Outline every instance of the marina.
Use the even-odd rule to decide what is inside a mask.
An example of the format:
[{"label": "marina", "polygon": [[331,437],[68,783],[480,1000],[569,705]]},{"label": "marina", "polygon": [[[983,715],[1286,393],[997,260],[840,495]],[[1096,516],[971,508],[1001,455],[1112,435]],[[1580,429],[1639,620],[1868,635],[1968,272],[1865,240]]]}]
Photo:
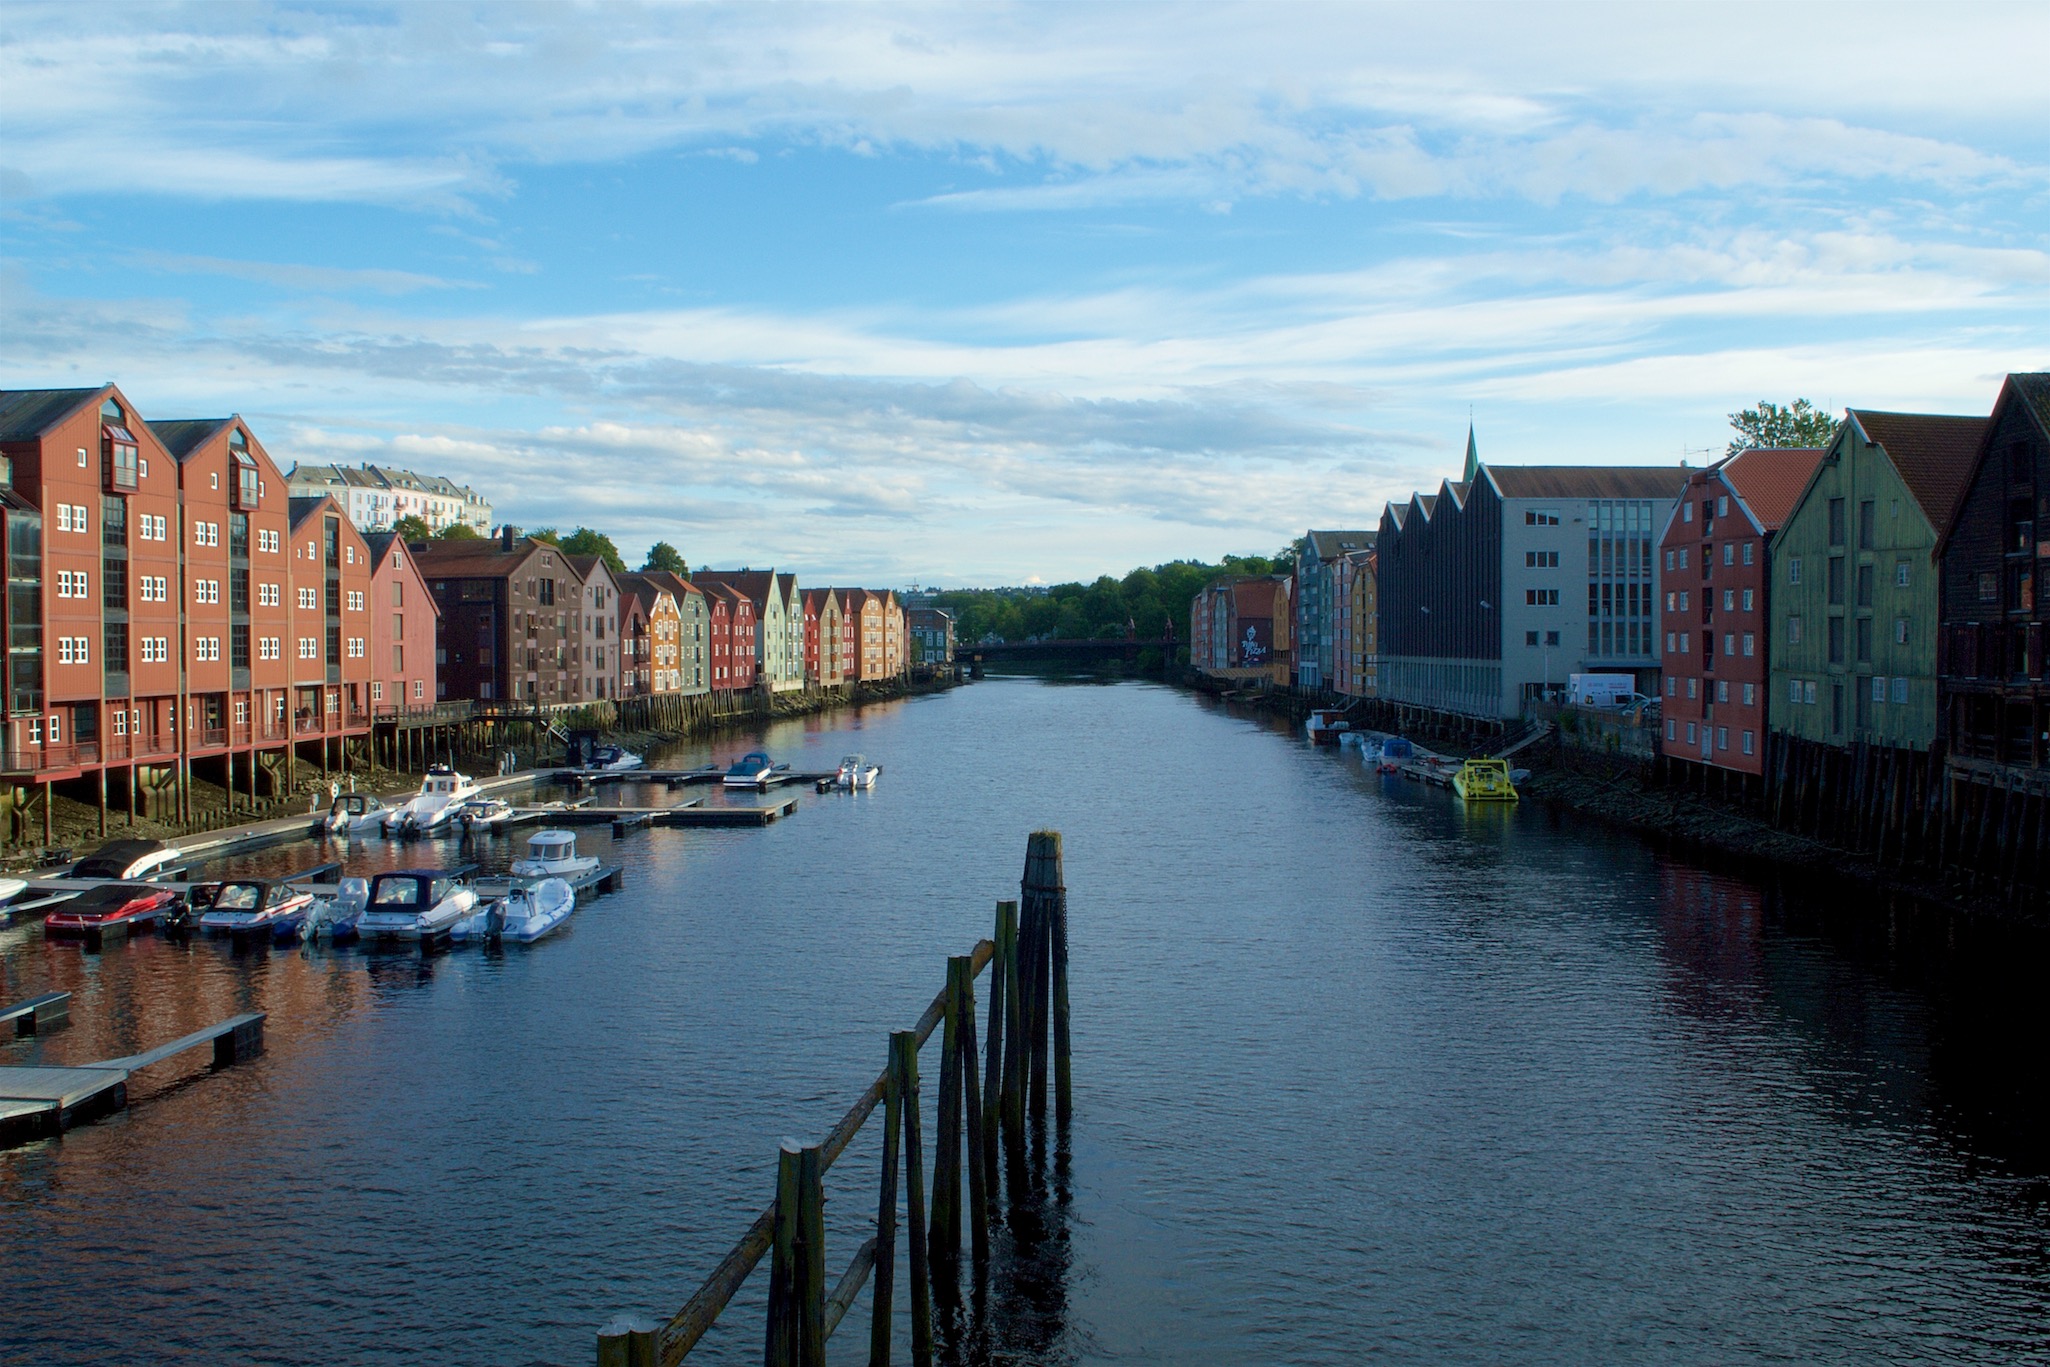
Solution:
[{"label": "marina", "polygon": [[[990,940],[996,903],[1018,898],[1022,833],[1059,824],[1071,907],[1072,1113],[1063,1138],[1050,1059],[1045,1154],[1012,1199],[1005,1159],[978,1268],[964,1131],[958,1308],[934,1299],[935,1355],[1106,1366],[1150,1361],[1323,1367],[1369,1344],[1395,1364],[1809,1361],[2024,1361],[2042,1336],[2041,1071],[2014,1059],[2044,955],[2027,944],[1721,871],[1524,801],[1482,807],[1431,784],[1385,781],[1351,749],[1314,748],[1300,727],[1148,684],[998,676],[947,695],[772,726],[743,741],[651,751],[652,769],[687,772],[755,745],[807,772],[864,752],[888,771],[858,802],[784,789],[812,810],[760,830],[541,823],[487,839],[290,841],[205,860],[209,876],[281,877],[335,859],[355,878],[426,863],[503,879],[534,833],[560,826],[622,880],[531,948],[256,946],[138,935],[94,957],[43,944],[33,924],[0,928],[0,1002],[70,991],[70,1024],[0,1046],[0,1064],[85,1069],[250,1010],[266,1013],[264,1054],[215,1074],[171,1060],[128,1079],[129,1113],[0,1152],[0,1243],[39,1251],[14,1269],[0,1357],[121,1362],[177,1359],[398,1367],[430,1340],[462,1360],[588,1364],[600,1329],[622,1318],[668,1326],[739,1249],[777,1190],[781,1135],[823,1146],[943,981],[943,960]],[[838,1314],[831,1356],[863,1355],[874,1330],[878,1271],[842,1300],[839,1280],[877,1227],[885,1101],[823,1173],[822,1322]],[[770,1242],[689,1351],[689,1364],[762,1362],[775,1267]],[[901,1126],[891,1360],[913,1361]],[[918,1107],[928,1192],[936,1165],[943,1021],[924,1046]],[[974,984],[982,1059],[995,984],[986,965]],[[1134,774],[1173,802],[1134,801]]]}]

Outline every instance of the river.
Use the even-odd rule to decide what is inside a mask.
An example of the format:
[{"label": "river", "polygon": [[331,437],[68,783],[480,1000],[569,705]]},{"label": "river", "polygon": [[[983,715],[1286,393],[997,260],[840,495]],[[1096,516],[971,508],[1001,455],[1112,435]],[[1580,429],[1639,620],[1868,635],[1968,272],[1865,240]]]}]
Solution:
[{"label": "river", "polygon": [[[887,1031],[907,1026],[1017,886],[1028,831],[1063,830],[1072,921],[1076,1119],[1045,1199],[999,1232],[992,1303],[970,1357],[1045,1363],[2023,1362],[2050,1353],[2042,949],[2033,939],[1719,871],[1540,808],[1483,812],[1304,744],[1287,728],[1160,685],[1007,676],[939,695],[766,727],[757,738],[802,770],[862,749],[886,768],[873,794],[815,796],[768,829],[583,832],[584,845],[625,866],[625,890],[590,902],[558,939],[506,952],[253,951],[145,939],[92,955],[23,927],[0,929],[0,1000],[70,987],[74,1023],[38,1043],[0,1044],[0,1062],[80,1063],[127,1053],[244,1009],[269,1012],[265,1055],[216,1075],[192,1061],[137,1076],[128,1112],[0,1157],[0,1361],[47,1363],[589,1363],[595,1326],[616,1311],[672,1312],[769,1199],[778,1137],[821,1135],[883,1063]],[[880,1124],[872,1123],[827,1180],[831,1275],[872,1225]],[[691,1362],[760,1361],[764,1267]],[[440,842],[353,854],[352,871],[464,854]],[[675,766],[733,756],[758,736],[737,734],[660,755]],[[835,1363],[866,1360],[866,1295],[832,1345]],[[251,854],[237,866],[282,872],[321,857],[312,843]]]}]

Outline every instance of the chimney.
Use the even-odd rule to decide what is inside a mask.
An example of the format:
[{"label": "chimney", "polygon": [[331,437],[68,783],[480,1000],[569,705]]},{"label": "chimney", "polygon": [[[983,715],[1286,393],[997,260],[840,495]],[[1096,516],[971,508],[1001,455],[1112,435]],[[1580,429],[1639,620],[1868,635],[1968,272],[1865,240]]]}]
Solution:
[{"label": "chimney", "polygon": [[515,539],[515,528],[509,523],[502,526],[501,531],[501,548],[508,552],[514,549]]}]

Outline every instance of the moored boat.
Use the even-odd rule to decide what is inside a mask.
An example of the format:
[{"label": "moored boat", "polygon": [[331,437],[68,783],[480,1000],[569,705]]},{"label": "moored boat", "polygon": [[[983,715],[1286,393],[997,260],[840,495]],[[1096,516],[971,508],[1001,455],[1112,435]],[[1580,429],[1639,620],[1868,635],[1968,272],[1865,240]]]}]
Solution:
[{"label": "moored boat", "polygon": [[380,828],[390,810],[381,798],[367,793],[342,793],[333,799],[328,813],[321,823],[321,829],[325,834],[346,836],[367,835]]},{"label": "moored boat", "polygon": [[43,921],[47,938],[75,938],[85,940],[90,946],[157,924],[182,901],[181,893],[162,885],[127,883],[107,883],[90,889],[53,911]]},{"label": "moored boat", "polygon": [[574,885],[597,874],[601,864],[597,857],[581,855],[577,850],[575,833],[562,829],[548,829],[537,832],[528,839],[526,856],[511,865],[510,872],[515,878],[532,879],[560,878]]},{"label": "moored boat", "polygon": [[474,940],[510,940],[529,944],[557,930],[575,910],[576,891],[565,879],[552,877],[519,886],[454,925],[450,939],[459,942]]},{"label": "moored boat", "polygon": [[497,798],[475,798],[464,804],[455,817],[467,830],[488,832],[507,823],[516,814],[511,805]]},{"label": "moored boat", "polygon": [[369,882],[361,878],[346,878],[341,880],[333,894],[314,897],[302,933],[306,940],[324,939],[339,943],[357,937],[360,918],[368,903]]},{"label": "moored boat", "polygon": [[592,751],[588,768],[593,770],[611,772],[629,771],[643,767],[644,759],[640,754],[616,745],[603,745]]},{"label": "moored boat", "polygon": [[412,869],[382,872],[372,877],[365,907],[357,922],[358,933],[365,939],[417,941],[445,937],[454,923],[475,909],[475,891],[446,870]]},{"label": "moored boat", "polygon": [[862,754],[855,754],[844,757],[841,761],[834,785],[840,789],[852,791],[872,788],[881,771],[881,766],[869,763]]},{"label": "moored boat", "polygon": [[1451,775],[1451,785],[1456,793],[1467,802],[1516,802],[1518,797],[1507,761],[1500,759],[1468,759]]},{"label": "moored boat", "polygon": [[1313,743],[1322,746],[1337,746],[1340,736],[1352,729],[1344,714],[1344,709],[1314,709],[1305,722],[1306,734]]},{"label": "moored boat", "polygon": [[181,851],[160,841],[145,839],[121,839],[109,842],[58,876],[69,879],[136,880],[156,880],[169,877],[175,872],[182,857]]},{"label": "moored boat", "polygon": [[16,878],[0,878],[0,907],[10,903],[18,897],[27,889],[28,885],[25,880]]},{"label": "moored boat", "polygon": [[757,751],[748,753],[732,763],[722,780],[724,785],[730,787],[760,787],[765,785],[780,771],[787,770],[789,765],[776,765],[766,752]]},{"label": "moored boat", "polygon": [[387,835],[420,835],[445,826],[461,806],[479,795],[480,789],[471,778],[447,767],[438,766],[428,769],[418,793],[405,803],[387,810],[382,824]]},{"label": "moored boat", "polygon": [[200,931],[211,936],[225,935],[240,938],[259,936],[287,941],[302,932],[314,899],[311,891],[279,880],[267,879],[228,880],[217,885],[208,908],[197,918]]},{"label": "moored boat", "polygon": [[1399,735],[1386,738],[1381,743],[1376,761],[1377,772],[1384,774],[1394,774],[1399,772],[1402,765],[1416,757],[1412,743]]}]

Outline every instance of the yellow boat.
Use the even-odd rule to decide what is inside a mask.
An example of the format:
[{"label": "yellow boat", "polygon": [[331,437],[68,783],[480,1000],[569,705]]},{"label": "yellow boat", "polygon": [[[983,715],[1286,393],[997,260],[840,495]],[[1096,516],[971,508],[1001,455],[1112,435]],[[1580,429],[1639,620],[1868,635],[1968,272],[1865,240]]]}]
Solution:
[{"label": "yellow boat", "polygon": [[1512,781],[1508,761],[1501,759],[1469,759],[1453,774],[1452,785],[1456,793],[1468,802],[1515,802],[1519,798]]}]

